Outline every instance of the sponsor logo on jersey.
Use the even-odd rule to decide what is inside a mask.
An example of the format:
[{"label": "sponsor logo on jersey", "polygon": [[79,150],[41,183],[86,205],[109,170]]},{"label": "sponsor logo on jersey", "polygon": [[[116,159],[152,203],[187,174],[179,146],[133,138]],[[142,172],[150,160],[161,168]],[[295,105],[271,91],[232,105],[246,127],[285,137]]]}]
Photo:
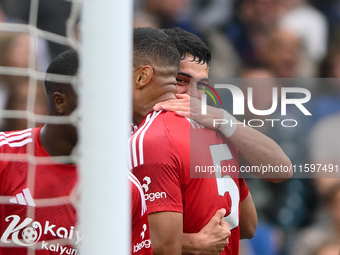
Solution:
[{"label": "sponsor logo on jersey", "polygon": [[167,198],[167,196],[166,192],[155,192],[147,193],[149,190],[149,186],[151,183],[151,178],[147,176],[146,175],[143,179],[143,185],[141,185],[144,190],[145,195],[145,200],[153,201],[157,199],[163,198]]},{"label": "sponsor logo on jersey", "polygon": [[133,249],[133,253],[135,253],[144,248],[146,248],[146,249],[151,247],[151,240],[149,239],[144,240],[146,229],[147,231],[147,226],[145,223],[142,228],[142,231],[140,235],[141,236],[143,241],[134,245]]},{"label": "sponsor logo on jersey", "polygon": [[23,188],[22,192],[17,194],[16,197],[9,199],[10,203],[18,204],[22,205],[35,206],[35,204],[33,200],[32,196],[28,188],[24,189]]},{"label": "sponsor logo on jersey", "polygon": [[147,176],[146,175],[143,179],[143,183],[146,182],[145,184],[141,185],[144,190],[144,193],[147,193],[149,189],[149,185],[151,182],[151,178]]},{"label": "sponsor logo on jersey", "polygon": [[143,242],[138,243],[135,245],[134,246],[133,252],[135,253],[144,248],[146,248],[146,249],[151,247],[151,240],[149,239],[145,240],[141,241]]},{"label": "sponsor logo on jersey", "polygon": [[[48,221],[43,224],[37,221],[34,221],[30,218],[26,218],[22,222],[20,216],[16,215],[10,215],[5,218],[5,222],[10,222],[8,226],[2,235],[0,239],[2,243],[9,243],[13,242],[17,245],[26,247],[31,246],[37,243],[43,236],[48,234],[62,239],[66,239],[73,240],[69,242],[77,245],[81,241],[82,237],[78,231],[72,226],[68,228],[60,226],[57,226]],[[76,249],[60,245],[61,244],[50,244],[49,241],[42,241],[41,249],[46,250],[57,252],[60,254],[72,254],[76,255],[78,252]]]},{"label": "sponsor logo on jersey", "polygon": [[143,230],[140,235],[142,238],[143,240],[145,236],[145,232],[147,228],[147,226],[145,223],[143,226]]}]

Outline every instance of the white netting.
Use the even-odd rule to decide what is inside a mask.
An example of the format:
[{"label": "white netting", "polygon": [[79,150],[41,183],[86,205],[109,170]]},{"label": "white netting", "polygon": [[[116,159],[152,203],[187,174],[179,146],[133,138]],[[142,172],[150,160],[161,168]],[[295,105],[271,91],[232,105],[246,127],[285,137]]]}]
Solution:
[{"label": "white netting", "polygon": [[[30,255],[36,255],[38,250],[43,250],[49,254],[80,254],[75,250],[61,250],[65,243],[74,244],[78,250],[79,241],[84,237],[82,254],[127,254],[130,248],[127,244],[130,222],[128,184],[125,171],[127,159],[124,151],[128,139],[131,108],[130,94],[131,64],[131,49],[132,5],[130,0],[124,1],[90,0],[83,3],[79,0],[68,1],[58,0],[47,1],[31,0],[26,22],[16,23],[4,21],[0,24],[0,81],[3,76],[13,78],[15,85],[26,81],[23,99],[19,100],[18,107],[8,107],[6,100],[11,91],[0,83],[0,100],[4,98],[4,103],[0,105],[0,131],[11,130],[19,130],[36,127],[43,123],[61,124],[72,123],[78,126],[80,155],[50,158],[46,157],[34,157],[34,147],[29,145],[27,154],[6,153],[0,155],[0,161],[21,162],[28,164],[26,182],[30,193],[19,185],[16,191],[0,193],[0,255],[16,254],[2,247],[12,247],[21,242],[29,245],[21,247]],[[33,224],[41,208],[70,204],[75,207],[74,199],[78,198],[73,191],[67,196],[48,198],[41,192],[41,197],[37,197],[39,185],[36,175],[36,166],[45,165],[48,171],[52,160],[63,162],[71,160],[79,165],[82,205],[80,209],[81,215],[82,234],[79,233],[76,224],[66,227],[45,217],[42,223],[42,231],[35,232]],[[46,100],[43,83],[47,66],[52,61],[41,56],[41,43],[49,45],[59,45],[64,47],[49,48],[52,57],[57,55],[58,49],[73,48],[78,50],[80,57],[80,75],[76,77],[68,77],[57,75],[48,76],[55,81],[71,83],[78,94],[78,109],[68,117],[53,117],[47,115],[47,109],[42,107],[46,102],[39,99]],[[12,35],[22,33],[29,35],[29,56],[19,52],[19,60],[27,58],[26,65],[10,65],[1,63],[1,36],[8,33]],[[66,35],[56,32],[47,31],[41,23],[40,15],[56,17],[57,6],[64,3],[71,3],[65,24]],[[17,218],[3,218],[6,208],[14,204],[23,205],[19,222],[24,222],[28,219],[34,219],[24,231],[22,225],[14,224]],[[50,184],[51,189],[57,189],[61,192],[58,182],[64,183],[68,170],[60,174],[56,174],[56,181]],[[82,11],[82,27],[88,28],[82,34],[82,47],[77,40],[78,36],[76,26]],[[12,6],[17,3],[16,9],[30,1],[14,0],[3,0]],[[35,235],[40,233],[50,236],[48,244],[41,238],[34,245]],[[4,181],[0,179],[0,190],[9,183],[16,180],[9,179]],[[79,76],[83,79],[81,90],[79,86]],[[11,222],[18,229],[10,228]],[[31,194],[36,207],[32,206]],[[57,13],[62,17],[66,13]],[[9,213],[15,215],[16,210]],[[51,9],[45,6],[51,4]],[[20,99],[17,95],[13,99]]]},{"label": "white netting", "polygon": [[[0,154],[0,174],[1,178],[0,191],[0,254],[16,254],[26,249],[25,254],[32,255],[37,254],[37,250],[43,250],[44,254],[60,254],[64,245],[64,253],[77,254],[77,241],[80,235],[75,224],[76,214],[71,212],[77,207],[77,186],[68,182],[76,182],[75,166],[72,170],[73,174],[70,178],[65,174],[65,182],[55,166],[48,167],[59,162],[79,162],[77,155],[55,157],[35,156],[36,146],[34,142],[27,145],[27,154],[13,152]],[[1,132],[6,131],[22,130],[37,127],[44,123],[59,124],[78,124],[78,111],[66,117],[48,116],[48,110],[44,84],[46,68],[57,53],[52,54],[51,48],[51,42],[64,47],[79,50],[80,44],[76,37],[76,31],[81,9],[81,0],[69,1],[69,16],[65,21],[65,35],[51,32],[38,27],[38,20],[43,11],[48,10],[39,8],[41,2],[37,0],[31,0],[29,9],[28,22],[7,15],[5,10],[0,25],[0,144],[13,144],[13,140],[21,143],[27,141],[18,139],[31,133],[19,131],[20,135],[9,135]],[[48,79],[62,83],[71,83],[77,93],[79,90],[79,78],[59,75],[50,75]],[[38,178],[52,181],[45,195],[37,181]],[[65,215],[60,222],[53,213],[54,209],[60,212],[70,213],[69,218]],[[19,181],[18,174],[21,170],[15,171],[16,175],[7,172],[12,171],[17,167],[22,167],[22,174],[28,176]],[[71,192],[63,196],[63,187],[67,187]],[[10,163],[6,165],[5,161],[14,162],[20,162],[15,165]],[[41,178],[41,174],[52,176],[47,178]],[[48,9],[47,1],[44,1],[44,7]],[[21,7],[19,1],[17,8]],[[47,169],[42,169],[42,165]],[[48,229],[46,224],[50,224]]]},{"label": "white netting", "polygon": [[[65,27],[66,34],[65,36],[40,29],[37,26],[39,0],[32,0],[31,5],[28,24],[15,23],[9,22],[2,22],[0,25],[0,32],[22,33],[26,33],[30,35],[29,54],[29,60],[28,67],[26,68],[18,66],[14,66],[9,63],[3,63],[7,65],[0,65],[0,75],[28,76],[30,80],[30,86],[28,95],[27,110],[26,112],[1,111],[1,116],[4,117],[8,116],[16,118],[27,117],[31,122],[44,121],[46,120],[44,119],[35,120],[40,117],[35,115],[33,110],[34,108],[35,96],[34,92],[37,85],[36,81],[43,81],[45,77],[45,69],[53,56],[40,56],[43,54],[48,54],[45,47],[49,47],[47,43],[52,42],[63,45],[67,47],[78,49],[79,47],[79,41],[75,38],[76,24],[79,19],[81,0],[75,0],[71,1],[70,14],[66,22]],[[5,18],[11,20],[11,17]],[[46,64],[46,58],[48,59]]]},{"label": "white netting", "polygon": [[[76,37],[77,24],[79,20],[81,8],[81,0],[76,0],[70,1],[69,17],[65,22],[65,36],[38,28],[37,24],[40,13],[39,8],[40,0],[32,0],[30,4],[28,19],[27,23],[17,18],[8,17],[4,9],[5,16],[3,21],[0,25],[0,40],[9,41],[3,49],[3,55],[6,50],[11,51],[18,51],[12,53],[13,57],[4,57],[0,64],[0,76],[5,78],[0,80],[0,131],[8,131],[35,127],[43,123],[76,123],[77,119],[77,113],[67,117],[57,117],[47,116],[47,108],[43,82],[45,78],[45,72],[49,63],[54,56],[52,56],[49,43],[53,42],[69,48],[79,49],[80,44]],[[57,75],[50,75],[51,79],[62,82],[70,82],[75,86],[78,82],[77,78]],[[27,49],[29,54],[27,66],[25,61],[14,59],[22,57],[18,54],[26,54]],[[21,42],[15,42],[28,35],[29,37],[29,45],[26,45],[27,41]],[[5,156],[8,158],[15,158],[14,154]],[[77,92],[79,87],[74,86]],[[15,43],[19,44],[16,48]]]}]

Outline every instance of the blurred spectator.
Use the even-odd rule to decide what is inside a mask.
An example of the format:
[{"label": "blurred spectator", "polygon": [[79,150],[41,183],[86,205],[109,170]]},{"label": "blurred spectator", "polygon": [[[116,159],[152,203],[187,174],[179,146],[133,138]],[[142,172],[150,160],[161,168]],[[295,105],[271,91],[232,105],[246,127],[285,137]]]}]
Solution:
[{"label": "blurred spectator", "polygon": [[277,26],[280,9],[280,3],[276,0],[242,0],[238,1],[235,1],[235,10],[233,19],[227,23],[223,30],[224,30],[241,58],[245,64],[253,64],[259,62],[259,49],[262,48],[262,45],[267,34],[274,30]]},{"label": "blurred spectator", "polygon": [[[277,109],[270,115],[258,115],[251,113],[246,106],[245,116],[246,120],[255,119],[262,120],[265,124],[257,128],[259,131],[264,133],[276,141],[285,152],[289,158],[297,164],[301,164],[306,162],[307,157],[306,134],[305,130],[307,123],[305,119],[305,115],[294,105],[288,105],[286,111],[286,116],[281,116],[281,87],[287,87],[291,83],[291,79],[275,79],[276,69],[273,64],[269,65],[270,69],[266,66],[252,66],[242,68],[240,72],[241,82],[240,86],[243,91],[244,95],[246,95],[248,86],[253,88],[252,97],[253,107],[258,110],[267,110],[271,108],[273,104],[273,97],[277,99]],[[294,127],[291,128],[282,126],[281,124],[282,119],[292,119],[296,120],[298,124]],[[274,124],[264,120],[266,119],[279,119]],[[277,88],[277,94],[273,96],[273,92],[274,88]]]},{"label": "blurred spectator", "polygon": [[259,49],[259,61],[271,67],[275,73],[275,77],[280,78],[295,78],[303,76],[301,70],[303,66],[303,56],[304,52],[301,43],[301,39],[296,33],[281,29],[278,28],[273,30],[264,37],[262,45]]},{"label": "blurred spectator", "polygon": [[[11,67],[19,67],[23,68],[28,67],[29,57],[28,51],[29,49],[29,36],[25,34],[14,33],[4,32],[0,32],[0,66]],[[0,75],[0,109],[4,109],[7,103],[8,98],[12,87],[11,85],[23,79],[24,78],[20,76],[8,75]],[[0,122],[0,128],[3,124],[3,120],[1,117]]]},{"label": "blurred spectator", "polygon": [[336,112],[340,111],[340,53],[340,49],[337,43],[333,43],[328,51],[326,56],[320,65],[319,73],[319,77],[323,79],[318,79],[318,85],[315,92],[312,104],[311,112],[313,113],[312,122],[313,125],[320,120],[325,117]]},{"label": "blurred spectator", "polygon": [[159,28],[179,27],[197,35],[199,35],[197,28],[193,22],[186,13],[186,11],[190,5],[189,0],[161,0],[163,1],[155,0],[134,0],[135,10],[136,13],[142,12],[141,11],[153,16],[157,21]]},{"label": "blurred spectator", "polygon": [[[24,72],[26,69],[28,75],[28,71],[30,56],[30,41],[31,39],[29,34],[12,32],[0,32],[0,66],[8,67],[21,68]],[[11,74],[12,75],[0,75],[0,94],[1,102],[0,109],[11,110],[26,110],[26,104],[28,95],[28,86],[29,80],[28,76]],[[1,119],[0,124],[2,131],[6,130],[21,129],[27,128],[27,124],[23,125],[26,120],[11,119]],[[41,86],[37,88],[37,104],[36,111],[43,114],[46,113],[46,107],[45,102],[41,103],[41,98],[45,98],[43,89]],[[15,120],[18,120],[21,124],[15,124]],[[37,64],[39,63],[39,59],[37,59]]]},{"label": "blurred spectator", "polygon": [[[18,83],[12,85],[7,102],[5,109],[7,110],[28,111],[32,114],[43,115],[47,115],[47,105],[45,91],[44,86],[42,82],[38,82],[34,94],[34,89],[30,92],[29,81],[30,80],[26,79]],[[44,123],[30,123],[27,118],[16,118],[7,118],[3,120],[2,126],[0,130],[3,131],[21,130],[26,128],[39,126]],[[32,105],[28,105],[29,99],[29,94],[32,99]]]},{"label": "blurred spectator", "polygon": [[200,33],[205,32],[211,29],[215,29],[228,22],[232,18],[233,14],[233,7],[235,0],[190,0],[190,4],[187,9],[186,14],[196,27],[196,28]]},{"label": "blurred spectator", "polygon": [[143,0],[134,0],[134,27],[138,27],[149,26],[159,28],[173,27],[177,26],[197,35],[204,40],[211,50],[211,53],[214,60],[210,68],[210,78],[217,78],[234,77],[242,61],[228,37],[218,27],[227,22],[233,13],[233,5],[236,0],[214,0],[210,1],[204,0],[179,0],[175,3],[171,1]]},{"label": "blurred spectator", "polygon": [[160,25],[157,18],[149,13],[146,12],[142,10],[139,10],[134,12],[134,16],[133,27],[147,27],[160,28]]},{"label": "blurred spectator", "polygon": [[237,77],[238,71],[242,64],[242,60],[239,56],[228,37],[221,30],[217,29],[210,29],[202,33],[202,37],[211,50],[211,54],[213,60],[210,66],[209,77],[212,78],[224,78]]},{"label": "blurred spectator", "polygon": [[[239,75],[241,79],[241,83],[240,86],[243,91],[244,96],[248,94],[247,92],[248,88],[252,88],[252,104],[255,109],[260,110],[267,110],[271,108],[273,104],[273,91],[275,87],[277,90],[276,98],[279,98],[280,94],[280,84],[275,79],[275,73],[270,69],[266,66],[262,65],[253,65],[251,66],[246,66],[242,67],[239,71]],[[261,115],[256,115],[250,112],[248,107],[245,107],[245,116],[244,116],[246,120],[255,119],[261,119],[263,122],[266,119],[274,117],[275,116]],[[268,125],[264,125],[261,127],[255,128],[263,133],[267,134],[271,126],[270,124]],[[276,110],[279,112],[279,109]]]},{"label": "blurred spectator", "polygon": [[327,50],[328,28],[326,17],[318,10],[312,6],[305,0],[284,0],[282,2],[284,11],[280,20],[280,26],[285,29],[293,32],[297,34],[302,38],[303,44],[306,48],[306,51],[310,59],[316,63],[318,63],[325,55]]},{"label": "blurred spectator", "polygon": [[[45,72],[49,63],[50,63],[50,55],[48,46],[46,41],[40,38],[39,37],[37,41],[36,39],[36,50],[35,55],[36,53],[37,63],[36,70],[43,72]],[[20,19],[8,16],[5,12],[3,8],[5,6],[6,0],[0,0],[0,22],[3,23],[23,23]],[[4,32],[5,35],[9,35],[10,33],[11,32]],[[28,39],[21,38],[21,41],[26,40]],[[0,26],[0,32],[1,30],[1,24]],[[20,43],[21,42],[17,42],[16,44]],[[23,66],[19,66],[17,67],[21,67]],[[15,34],[13,31],[12,33]],[[7,47],[6,44],[5,47]]]},{"label": "blurred spectator", "polygon": [[321,0],[323,1],[317,0],[310,0],[311,4],[320,10],[325,16],[327,18],[329,30],[329,39],[332,40],[336,37],[340,36],[338,35],[340,30],[340,2],[337,0]]},{"label": "blurred spectator", "polygon": [[[288,251],[294,237],[296,230],[310,223],[313,210],[313,199],[315,195],[312,189],[312,184],[309,179],[294,178],[278,184],[269,183],[261,179],[247,178],[247,183],[253,195],[253,199],[258,212],[259,221],[259,225],[264,224],[262,229],[254,235],[260,240],[249,241],[256,255],[271,254],[284,254]],[[252,102],[255,109],[260,110],[267,110],[271,108],[273,104],[273,97],[277,99],[277,109],[272,115],[256,115],[250,112],[246,106],[245,118],[247,122],[253,119],[258,120],[252,125],[259,125],[260,120],[264,123],[261,128],[254,128],[267,135],[277,142],[291,160],[293,165],[298,165],[308,163],[307,150],[307,138],[305,130],[307,122],[303,121],[305,117],[297,107],[287,107],[287,115],[282,117],[280,109],[281,87],[286,85],[282,79],[274,79],[275,73],[265,66],[244,67],[240,72],[241,82],[240,86],[245,96],[248,87],[253,87],[252,98]],[[298,122],[297,126],[291,128],[282,126],[280,122],[284,119],[293,119]],[[266,248],[266,250],[261,250],[261,245],[257,245],[262,238],[265,240],[273,240]],[[274,126],[265,119],[276,119]],[[277,94],[273,96],[273,89],[277,87]],[[294,177],[299,177],[297,173]]]},{"label": "blurred spectator", "polygon": [[[314,254],[313,252],[314,251],[319,253],[314,253],[317,254],[336,254],[339,252],[340,238],[340,185],[339,183],[330,187],[328,191],[324,197],[325,204],[324,204],[327,215],[323,219],[322,221],[316,222],[311,226],[305,229],[300,232],[290,253],[292,255],[307,255]],[[327,249],[322,249],[324,253],[320,253],[322,251],[317,249],[323,245],[328,243],[333,242],[338,244],[337,253],[325,253],[326,251],[330,252],[330,247]],[[333,252],[335,252],[333,247]]]},{"label": "blurred spectator", "polygon": [[[333,44],[329,49],[327,54],[320,64],[319,77],[322,78],[340,78],[340,48],[338,44],[338,42],[333,42]],[[331,88],[327,88],[339,92],[340,90],[339,86],[338,86]],[[333,84],[328,84],[331,85]],[[320,88],[323,89],[325,88]]]},{"label": "blurred spectator", "polygon": [[319,121],[312,129],[310,133],[309,139],[310,143],[310,158],[312,159],[312,163],[317,164],[321,164],[322,167],[332,165],[334,169],[331,173],[323,171],[314,174],[315,179],[314,179],[318,193],[322,196],[326,194],[331,187],[335,184],[340,183],[340,169],[335,170],[335,166],[340,166],[340,136],[337,135],[340,129],[340,111],[337,113],[329,116]]},{"label": "blurred spectator", "polygon": [[[30,43],[30,38],[29,34],[24,33],[8,32],[0,32],[0,66],[22,68],[29,68],[29,59],[30,51],[29,53]],[[0,75],[0,81],[4,84],[8,86],[26,78],[24,76],[8,75]]]},{"label": "blurred spectator", "polygon": [[[56,0],[51,1],[38,1],[37,26],[40,29],[59,35],[66,36],[66,22],[69,17],[72,4],[72,1]],[[17,22],[28,24],[31,14],[34,15],[34,13],[30,13],[31,9],[31,0],[24,1],[18,0],[1,0],[2,5],[7,17],[11,19],[16,19]],[[49,53],[52,58],[64,51],[69,47],[58,43],[48,41],[49,49]]]},{"label": "blurred spectator", "polygon": [[[212,57],[214,60],[211,64],[209,74],[210,78],[219,78],[236,77],[237,71],[241,64],[241,60],[238,55],[235,51],[230,41],[224,33],[218,29],[212,27],[209,29],[200,29],[200,36],[203,41],[208,45],[211,51]],[[164,24],[160,22],[159,16],[146,11],[141,7],[141,6],[137,6],[134,11],[134,18],[133,27],[146,27],[163,28]],[[209,3],[213,5],[220,5],[224,6],[220,0],[217,0],[216,3]],[[194,17],[198,18],[198,16],[201,17],[197,12],[196,14],[189,18],[190,20]],[[189,8],[190,10],[197,7],[193,1],[190,3],[196,7]],[[203,4],[204,0],[202,0],[200,4]],[[204,11],[204,9],[200,11]]]},{"label": "blurred spectator", "polygon": [[319,247],[314,250],[316,251],[313,251],[312,255],[339,255],[340,244],[336,242],[328,242],[324,243]]},{"label": "blurred spectator", "polygon": [[[33,37],[26,33],[14,32],[8,32],[0,31],[0,66],[9,67],[22,68],[23,72],[26,69],[28,75],[27,67],[41,72],[45,72],[50,60],[49,50],[46,41],[42,39],[38,39],[33,42]],[[7,75],[0,75],[0,110],[30,110],[37,114],[47,114],[47,106],[45,102],[44,88],[38,85],[35,89],[30,90],[30,94],[36,92],[35,99],[32,106],[28,106],[29,84],[29,76],[9,74]],[[19,129],[24,129],[28,127],[28,123],[26,118],[22,119],[17,118],[5,119],[1,116],[0,121],[0,130],[3,131]],[[0,3],[0,22],[17,23],[22,22],[16,16],[8,16],[3,9],[4,7],[8,7],[9,2],[2,0]],[[18,9],[22,7],[26,3],[22,3]],[[37,122],[35,126],[40,125]],[[14,5],[14,1],[10,3]]]}]

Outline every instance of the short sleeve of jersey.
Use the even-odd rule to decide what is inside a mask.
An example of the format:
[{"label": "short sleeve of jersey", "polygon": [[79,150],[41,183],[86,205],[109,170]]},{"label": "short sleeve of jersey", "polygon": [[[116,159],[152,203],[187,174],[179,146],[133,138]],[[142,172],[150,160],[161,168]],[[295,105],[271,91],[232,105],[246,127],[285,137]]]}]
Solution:
[{"label": "short sleeve of jersey", "polygon": [[183,212],[181,185],[179,173],[179,164],[178,156],[172,148],[171,142],[166,132],[164,125],[162,116],[153,116],[149,119],[147,119],[145,123],[141,125],[131,138],[130,141],[131,162],[134,175],[137,177],[141,184],[144,192],[148,210],[148,214],[162,211]]},{"label": "short sleeve of jersey", "polygon": [[[0,149],[1,159],[0,166],[3,170],[0,174],[0,237],[0,255],[6,255],[21,254],[26,255],[32,253],[38,255],[73,254],[78,253],[78,245],[81,241],[82,236],[77,227],[77,212],[76,205],[78,201],[77,187],[78,179],[77,165],[63,164],[54,160],[41,145],[40,136],[41,127],[32,129],[10,132],[0,133]],[[30,163],[28,155],[45,159],[47,163]],[[11,159],[20,155],[17,160]],[[7,159],[7,155],[13,158]]]},{"label": "short sleeve of jersey", "polygon": [[241,202],[247,197],[249,193],[249,189],[244,178],[242,177],[240,177],[239,182],[240,199]]},{"label": "short sleeve of jersey", "polygon": [[140,255],[149,255],[153,254],[152,251],[150,235],[149,227],[148,218],[146,210],[146,206],[144,198],[144,194],[141,187],[139,182],[136,177],[129,173],[129,177],[131,190],[131,208],[132,212],[131,214],[132,218],[131,227],[131,254]]}]

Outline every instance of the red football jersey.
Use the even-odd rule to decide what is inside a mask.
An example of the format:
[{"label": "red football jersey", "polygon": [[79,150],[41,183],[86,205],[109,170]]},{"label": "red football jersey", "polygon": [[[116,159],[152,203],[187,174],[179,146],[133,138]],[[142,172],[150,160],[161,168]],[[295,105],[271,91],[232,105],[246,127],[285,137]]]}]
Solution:
[{"label": "red football jersey", "polygon": [[41,127],[20,131],[0,133],[0,251],[0,255],[19,255],[34,254],[39,255],[78,254],[77,246],[82,238],[77,228],[76,202],[77,198],[76,186],[78,179],[78,173],[75,165],[61,164],[50,157],[41,144],[40,137]]},{"label": "red football jersey", "polygon": [[[196,233],[205,226],[218,209],[225,208],[227,211],[225,219],[231,230],[231,235],[228,246],[222,254],[238,254],[239,246],[239,228],[240,202],[248,196],[249,190],[243,178],[240,178],[239,173],[238,153],[237,149],[231,141],[223,136],[219,132],[205,128],[191,120],[177,116],[173,113],[160,111],[148,114],[129,140],[131,157],[131,167],[133,172],[140,181],[144,189],[148,210],[148,214],[163,211],[183,212],[183,232],[188,233]],[[215,170],[225,169],[219,172],[211,170],[214,165]]]},{"label": "red football jersey", "polygon": [[148,219],[146,211],[146,204],[143,191],[139,181],[133,174],[129,172],[129,178],[131,185],[131,202],[132,214],[131,245],[131,254],[142,255],[152,255],[152,252],[150,236]]}]

